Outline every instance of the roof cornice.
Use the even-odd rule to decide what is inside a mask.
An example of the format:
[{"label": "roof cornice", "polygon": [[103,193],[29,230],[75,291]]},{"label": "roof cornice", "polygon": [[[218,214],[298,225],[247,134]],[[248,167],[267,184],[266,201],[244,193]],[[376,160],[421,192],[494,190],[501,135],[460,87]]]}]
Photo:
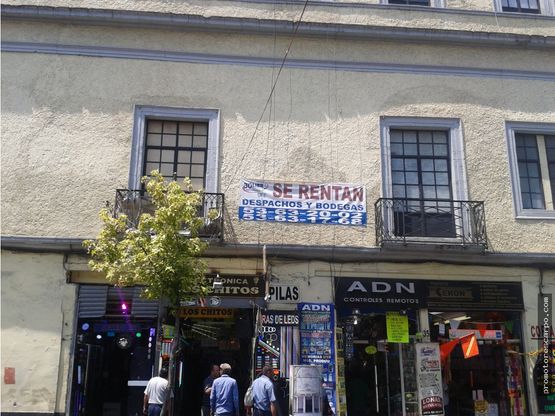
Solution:
[{"label": "roof cornice", "polygon": [[[448,264],[513,267],[529,267],[547,269],[555,269],[555,253],[502,253],[478,252],[460,247],[456,248],[447,248],[439,246],[405,247],[401,245],[396,248],[383,249],[375,247],[310,246],[300,245],[282,245],[266,244],[267,258],[278,260],[319,261],[338,263],[373,263],[377,262],[404,263],[421,263],[434,262]],[[21,252],[70,254],[86,254],[83,244],[84,239],[70,238],[13,236],[1,236],[2,250]],[[211,245],[202,257],[209,258],[262,258],[263,252],[263,244],[243,244],[223,243]]]},{"label": "roof cornice", "polygon": [[[203,31],[268,35],[291,35],[294,29],[295,22],[288,20],[281,20],[215,16],[207,17],[198,15],[81,8],[66,8],[39,6],[5,6],[1,8],[2,19],[6,21],[12,20],[54,22],[60,23],[125,27],[152,28],[171,30]],[[310,22],[302,22],[299,26],[297,34],[301,36],[346,39],[373,40],[383,40],[427,43],[458,44],[489,47],[506,47],[536,49],[555,49],[555,36],[526,35],[520,34],[402,27]]]}]

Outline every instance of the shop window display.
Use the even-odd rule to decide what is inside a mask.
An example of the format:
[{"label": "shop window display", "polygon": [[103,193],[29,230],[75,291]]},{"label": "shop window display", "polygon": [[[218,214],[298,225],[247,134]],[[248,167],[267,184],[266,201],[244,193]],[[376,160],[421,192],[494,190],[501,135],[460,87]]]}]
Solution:
[{"label": "shop window display", "polygon": [[[442,364],[445,411],[446,416],[472,416],[479,414],[498,416],[528,416],[522,349],[520,312],[451,312],[429,311],[431,340],[444,346]],[[474,334],[479,354],[467,359],[462,347],[452,341]]]}]

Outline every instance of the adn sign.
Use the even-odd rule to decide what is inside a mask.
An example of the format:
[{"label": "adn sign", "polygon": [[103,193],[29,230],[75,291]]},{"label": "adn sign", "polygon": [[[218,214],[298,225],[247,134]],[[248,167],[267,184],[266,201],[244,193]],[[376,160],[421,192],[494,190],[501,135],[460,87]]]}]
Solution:
[{"label": "adn sign", "polygon": [[367,223],[366,200],[365,187],[358,185],[347,184],[313,183],[289,183],[242,179],[240,192],[239,219],[246,221],[263,221],[293,223],[326,224],[363,226]]}]

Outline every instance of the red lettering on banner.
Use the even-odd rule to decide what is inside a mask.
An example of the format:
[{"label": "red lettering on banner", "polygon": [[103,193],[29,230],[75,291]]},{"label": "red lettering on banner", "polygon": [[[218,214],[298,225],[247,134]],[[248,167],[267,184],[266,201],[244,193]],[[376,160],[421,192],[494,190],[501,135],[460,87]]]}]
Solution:
[{"label": "red lettering on banner", "polygon": [[363,201],[363,189],[361,188],[354,188],[352,192],[352,201],[356,201],[357,200],[361,202]]},{"label": "red lettering on banner", "polygon": [[344,188],[341,186],[336,186],[338,185],[332,187],[332,188],[334,192],[334,196],[335,200],[339,200],[339,192]]},{"label": "red lettering on banner", "polygon": [[292,198],[292,185],[290,184],[284,184],[283,189],[283,195],[281,195],[285,198]]},{"label": "red lettering on banner", "polygon": [[351,193],[349,187],[345,186],[343,192],[341,199],[343,201],[352,201]]},{"label": "red lettering on banner", "polygon": [[308,193],[309,187],[308,185],[299,185],[299,197],[300,199],[304,198],[309,199]]},{"label": "red lettering on banner", "polygon": [[320,199],[320,196],[318,192],[319,190],[319,186],[317,185],[311,185],[310,188],[310,198],[312,199],[316,199],[316,200]]},{"label": "red lettering on banner", "polygon": [[279,183],[275,183],[273,189],[273,197],[281,197],[282,193],[281,187]]},{"label": "red lettering on banner", "polygon": [[331,187],[322,185],[320,188],[320,199],[325,200],[329,200],[330,198],[330,188]]}]

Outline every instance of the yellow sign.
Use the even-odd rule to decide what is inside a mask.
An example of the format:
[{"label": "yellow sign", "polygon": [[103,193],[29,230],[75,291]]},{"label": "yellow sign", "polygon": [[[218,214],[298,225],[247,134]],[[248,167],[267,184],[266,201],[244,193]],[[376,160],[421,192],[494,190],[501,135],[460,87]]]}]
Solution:
[{"label": "yellow sign", "polygon": [[386,312],[386,320],[387,338],[388,342],[395,343],[409,343],[409,332],[408,317],[405,315],[401,315],[396,312]]},{"label": "yellow sign", "polygon": [[233,309],[227,308],[217,308],[195,307],[185,307],[181,308],[179,314],[181,318],[188,318],[211,319],[233,319]]},{"label": "yellow sign", "polygon": [[365,352],[369,355],[372,355],[376,353],[377,352],[377,348],[375,346],[371,345],[370,345],[365,348]]}]

